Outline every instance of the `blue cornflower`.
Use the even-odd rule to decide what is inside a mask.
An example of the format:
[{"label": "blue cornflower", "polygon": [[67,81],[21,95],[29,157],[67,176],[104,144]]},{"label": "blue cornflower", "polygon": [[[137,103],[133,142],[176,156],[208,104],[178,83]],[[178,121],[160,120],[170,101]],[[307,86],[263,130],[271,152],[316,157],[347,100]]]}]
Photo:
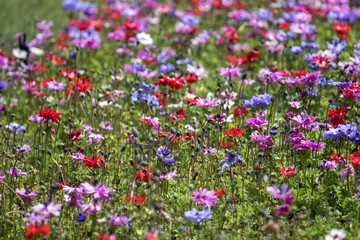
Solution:
[{"label": "blue cornflower", "polygon": [[288,39],[295,39],[296,38],[296,34],[295,34],[291,32],[286,32],[288,33],[284,33],[280,35],[282,37]]},{"label": "blue cornflower", "polygon": [[267,20],[270,20],[272,16],[272,13],[266,9],[260,8],[256,13],[256,15],[260,18]]},{"label": "blue cornflower", "polygon": [[337,54],[340,54],[346,46],[347,45],[347,41],[346,40],[342,40],[340,43],[340,39],[336,37],[332,39],[332,43],[327,42],[328,49],[332,51]]},{"label": "blue cornflower", "polygon": [[166,157],[162,160],[165,162],[169,163],[173,163],[175,161],[175,157]]},{"label": "blue cornflower", "polygon": [[222,165],[223,163],[222,169],[224,170],[229,167],[234,163],[242,163],[243,161],[243,159],[238,155],[240,154],[236,153],[233,151],[226,150],[226,152],[227,156],[223,159],[220,161],[219,165]]},{"label": "blue cornflower", "polygon": [[189,58],[181,59],[177,60],[176,63],[176,64],[180,65],[184,65],[192,63],[193,59],[191,57],[187,57]]},{"label": "blue cornflower", "polygon": [[145,82],[142,82],[140,85],[142,89],[146,91],[150,90],[154,90],[158,87],[156,85],[152,84],[147,85]]},{"label": "blue cornflower", "polygon": [[280,131],[273,129],[271,130],[270,130],[267,132],[271,135],[276,135],[280,133],[282,131]]},{"label": "blue cornflower", "polygon": [[7,88],[7,84],[3,81],[0,81],[0,89],[6,89]]},{"label": "blue cornflower", "polygon": [[157,153],[158,155],[163,154],[161,155],[167,156],[172,154],[170,149],[167,148],[162,146],[163,147],[159,147],[157,150]]},{"label": "blue cornflower", "polygon": [[146,66],[144,64],[140,63],[135,63],[134,65],[133,63],[133,67],[136,71],[140,72],[143,72],[147,70]]},{"label": "blue cornflower", "polygon": [[86,219],[86,215],[83,213],[78,213],[77,218],[78,221],[81,222],[85,221]]},{"label": "blue cornflower", "polygon": [[303,51],[302,47],[298,46],[293,46],[290,48],[290,52],[294,54],[299,54],[303,52]]},{"label": "blue cornflower", "polygon": [[165,63],[165,64],[160,65],[160,72],[162,73],[166,73],[171,72],[175,70],[175,66],[173,64],[169,63]]},{"label": "blue cornflower", "polygon": [[301,45],[304,49],[311,49],[316,50],[320,48],[319,44],[315,42],[302,42]]},{"label": "blue cornflower", "polygon": [[205,210],[201,211],[195,208],[191,209],[193,210],[186,211],[184,215],[187,219],[191,221],[195,221],[199,223],[199,222],[212,218],[211,211],[211,209],[209,208],[205,208]]},{"label": "blue cornflower", "polygon": [[247,107],[254,107],[259,106],[263,108],[267,107],[271,101],[271,95],[267,93],[263,94],[253,96],[251,100],[245,100],[244,102],[244,106]]},{"label": "blue cornflower", "polygon": [[184,22],[182,23],[186,24],[190,26],[196,26],[198,25],[200,21],[198,17],[194,16],[187,16],[183,18],[182,17],[181,22]]},{"label": "blue cornflower", "polygon": [[26,130],[26,127],[17,123],[13,122],[15,123],[10,123],[10,124],[5,126],[5,128],[11,130],[13,132],[19,133]]}]

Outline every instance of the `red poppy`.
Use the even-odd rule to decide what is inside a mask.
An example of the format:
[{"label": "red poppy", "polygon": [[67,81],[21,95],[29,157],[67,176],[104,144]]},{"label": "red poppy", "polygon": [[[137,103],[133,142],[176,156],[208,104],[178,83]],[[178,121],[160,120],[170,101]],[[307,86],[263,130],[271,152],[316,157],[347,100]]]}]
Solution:
[{"label": "red poppy", "polygon": [[185,81],[191,84],[192,83],[196,83],[198,80],[197,76],[194,74],[190,74],[185,76]]},{"label": "red poppy", "polygon": [[353,153],[349,158],[349,159],[351,162],[354,168],[356,168],[360,166],[360,154],[357,154]]},{"label": "red poppy", "polygon": [[221,143],[221,147],[226,147],[224,148],[229,147],[233,145],[234,145],[234,143],[230,141],[228,142],[223,142]]},{"label": "red poppy", "polygon": [[282,174],[286,177],[290,175],[293,175],[297,173],[297,170],[296,172],[295,167],[293,167],[289,166],[287,169],[284,167],[280,168],[281,174]]},{"label": "red poppy", "polygon": [[145,235],[145,239],[148,240],[158,240],[158,239],[154,234],[150,233],[146,233]]},{"label": "red poppy", "polygon": [[328,65],[327,66],[328,62],[328,58],[326,57],[322,57],[317,56],[313,57],[313,62],[317,63],[319,66],[319,68],[324,69],[326,69]]},{"label": "red poppy", "polygon": [[72,69],[67,69],[68,68],[64,69],[61,69],[61,73],[60,71],[59,75],[64,77],[68,79],[70,81],[71,81],[75,78],[77,77],[77,71]]},{"label": "red poppy", "polygon": [[186,103],[184,104],[187,104],[191,106],[197,105],[198,97],[194,97],[196,98],[191,99],[193,98],[186,98],[184,102]]},{"label": "red poppy", "polygon": [[32,67],[35,73],[36,72],[46,72],[47,70],[47,68],[46,68],[40,64],[36,64]]},{"label": "red poppy", "polygon": [[137,196],[133,196],[133,199],[131,199],[130,198],[130,194],[126,196],[125,195],[125,199],[127,202],[131,202],[129,201],[132,200],[130,201],[134,204],[141,205],[143,205],[143,203],[146,199],[146,195],[144,194]]},{"label": "red poppy", "polygon": [[172,88],[178,89],[182,88],[184,80],[180,77],[178,77],[178,78],[165,75],[164,76],[160,76],[154,83],[155,85],[168,86]]},{"label": "red poppy", "polygon": [[25,228],[27,232],[26,232],[25,236],[30,239],[40,234],[42,235],[46,235],[50,233],[50,227],[44,223],[45,224],[40,225],[37,223],[35,224],[31,224]]},{"label": "red poppy", "polygon": [[85,159],[83,159],[83,162],[86,163],[87,168],[88,167],[97,168],[97,164],[101,166],[102,168],[104,165],[104,164],[101,160],[105,158],[101,158],[98,156],[93,156],[91,157],[85,156]]},{"label": "red poppy", "polygon": [[229,130],[225,130],[225,133],[224,134],[228,136],[233,136],[240,137],[243,135],[241,134],[244,130],[240,127],[240,128],[233,127],[233,128]]},{"label": "red poppy", "polygon": [[[234,115],[234,118],[236,118],[240,116],[240,110],[239,108],[235,108],[233,115]],[[243,116],[247,115],[248,112],[246,108],[244,107],[242,107],[241,111],[241,115]]]},{"label": "red poppy", "polygon": [[98,240],[118,240],[116,236],[113,234],[105,235],[107,234],[102,233],[98,238]]},{"label": "red poppy", "polygon": [[341,124],[345,123],[345,120],[342,118],[345,117],[348,113],[348,111],[346,107],[345,107],[342,109],[341,109],[337,107],[333,110],[329,110],[329,112],[328,116],[331,117],[331,125],[335,128],[337,128],[338,125]]},{"label": "red poppy", "polygon": [[78,139],[82,132],[80,129],[79,131],[74,132],[76,131],[70,132],[69,137],[70,140],[73,141],[74,141]]},{"label": "red poppy", "polygon": [[336,163],[345,164],[346,162],[347,157],[346,155],[332,154],[330,159],[331,161],[335,161]]},{"label": "red poppy", "polygon": [[55,110],[53,111],[49,110],[49,108],[48,107],[43,110],[42,110],[37,114],[41,117],[43,117],[43,120],[47,122],[50,120],[55,121],[53,122],[59,123],[59,118],[61,114],[61,113],[55,111]]},{"label": "red poppy", "polygon": [[[138,180],[142,181],[148,182],[148,173],[146,168],[141,169],[143,170],[138,170],[138,174],[135,175],[136,179],[140,179]],[[154,176],[153,174],[151,174],[153,172],[153,168],[151,166],[150,170],[150,180],[152,180],[153,182]]]},{"label": "red poppy", "polygon": [[179,111],[176,112],[171,114],[170,117],[173,121],[175,121],[174,117],[175,115],[177,119],[181,119],[186,118],[187,114],[184,112],[183,108],[180,108]]},{"label": "red poppy", "polygon": [[226,190],[224,186],[221,191],[219,190],[215,190],[215,195],[218,196],[225,195],[226,194]]},{"label": "red poppy", "polygon": [[68,95],[72,95],[75,91],[78,91],[78,95],[79,94],[83,92],[86,92],[87,90],[92,91],[92,86],[91,81],[88,77],[87,79],[83,76],[76,80],[76,83],[72,85],[68,88],[66,92]]},{"label": "red poppy", "polygon": [[346,24],[342,23],[337,23],[339,24],[334,24],[333,27],[337,34],[339,38],[346,40],[349,40],[348,32],[352,31],[351,30],[351,26],[345,23]]}]

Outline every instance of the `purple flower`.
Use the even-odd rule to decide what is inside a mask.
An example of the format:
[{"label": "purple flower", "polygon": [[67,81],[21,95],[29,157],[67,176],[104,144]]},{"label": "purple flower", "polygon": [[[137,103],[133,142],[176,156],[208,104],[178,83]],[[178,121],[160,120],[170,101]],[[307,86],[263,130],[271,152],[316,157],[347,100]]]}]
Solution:
[{"label": "purple flower", "polygon": [[209,95],[206,99],[201,99],[200,97],[197,101],[197,106],[203,107],[214,106],[218,106],[218,99],[216,98],[215,97],[212,101],[210,96]]},{"label": "purple flower", "polygon": [[93,186],[90,184],[86,182],[85,182],[81,184],[82,192],[83,195],[92,195],[95,199],[110,200],[114,198],[111,195],[116,191],[112,188],[107,188],[107,184],[108,182],[107,180],[104,186],[100,184]]},{"label": "purple flower", "polygon": [[164,63],[166,64],[161,64],[160,67],[160,72],[165,74],[173,71],[176,69],[174,65],[170,63]]},{"label": "purple flower", "polygon": [[77,220],[80,222],[82,222],[86,220],[86,215],[83,213],[78,213],[77,216]]},{"label": "purple flower", "polygon": [[113,130],[112,126],[110,121],[104,122],[103,120],[101,123],[101,128],[107,130]]},{"label": "purple flower", "polygon": [[317,143],[316,141],[302,140],[301,139],[300,144],[293,145],[293,149],[299,149],[297,150],[307,149],[311,149],[313,151],[317,151],[322,149],[325,148],[325,144],[326,143],[322,142]]},{"label": "purple flower", "polygon": [[161,155],[167,156],[172,154],[170,150],[171,149],[169,149],[165,147],[162,146],[157,149],[157,153],[158,155],[163,154]]},{"label": "purple flower", "polygon": [[61,204],[56,204],[52,201],[45,204],[40,203],[36,205],[31,208],[30,212],[27,213],[25,218],[23,220],[29,224],[33,223],[38,222],[38,223],[43,221],[45,222],[49,219],[51,215],[58,216],[60,215],[60,211],[62,206]]},{"label": "purple flower", "polygon": [[293,46],[290,48],[290,52],[294,54],[301,54],[303,51],[302,47],[298,46]]},{"label": "purple flower", "polygon": [[140,63],[135,63],[134,65],[133,63],[133,67],[136,71],[140,72],[143,72],[147,70],[146,66],[144,64]]},{"label": "purple flower", "polygon": [[230,151],[226,149],[226,153],[228,155],[223,159],[220,161],[219,165],[222,165],[223,163],[222,169],[224,170],[229,167],[234,163],[242,163],[243,161],[243,160],[239,155],[239,154],[233,151]]},{"label": "purple flower", "polygon": [[102,211],[103,207],[101,203],[97,201],[93,201],[95,202],[91,202],[88,204],[84,204],[86,205],[81,206],[83,212],[85,212],[89,215],[93,215],[96,212],[100,213]]},{"label": "purple flower", "polygon": [[294,117],[291,119],[294,121],[300,126],[306,129],[309,129],[314,130],[319,128],[319,123],[315,121],[318,118],[311,115],[309,115],[305,112],[302,112],[301,114]]},{"label": "purple flower", "polygon": [[325,160],[321,161],[320,162],[320,166],[322,166],[327,169],[330,169],[337,168],[337,165],[335,161]]},{"label": "purple flower", "polygon": [[18,133],[22,132],[26,130],[25,126],[19,124],[14,122],[15,123],[10,123],[10,124],[5,126],[5,128],[10,130],[10,131]]},{"label": "purple flower", "polygon": [[24,171],[26,170],[21,170],[15,167],[11,167],[9,171],[7,171],[5,172],[11,175],[23,175],[28,176],[28,174]]},{"label": "purple flower", "polygon": [[208,147],[204,150],[204,154],[209,155],[215,155],[217,151],[217,149],[215,148]]},{"label": "purple flower", "polygon": [[177,176],[177,172],[176,170],[172,172],[171,171],[161,175],[160,178],[160,180],[164,180],[163,179],[170,181],[171,180],[175,180],[173,179]]},{"label": "purple flower", "polygon": [[95,143],[105,139],[102,134],[98,133],[94,133],[90,132],[90,134],[88,136],[88,143],[90,144],[95,142]]},{"label": "purple flower", "polygon": [[337,54],[340,54],[346,46],[347,45],[347,41],[346,40],[342,40],[340,43],[340,39],[336,37],[332,39],[332,43],[327,42],[328,49],[332,51]]},{"label": "purple flower", "polygon": [[7,84],[3,81],[0,81],[0,89],[6,89],[7,88]]},{"label": "purple flower", "polygon": [[109,222],[115,225],[123,226],[124,224],[128,224],[129,220],[128,217],[119,215],[115,215],[117,216],[110,216]]},{"label": "purple flower", "polygon": [[277,214],[288,214],[290,211],[290,209],[288,205],[286,204],[282,205],[277,211]]},{"label": "purple flower", "polygon": [[175,162],[175,157],[165,157],[163,160],[164,162],[171,163]]},{"label": "purple flower", "polygon": [[263,108],[267,107],[271,101],[271,95],[266,93],[264,94],[262,94],[253,96],[251,100],[245,100],[244,105],[246,107],[254,107],[259,106]]},{"label": "purple flower", "polygon": [[292,204],[294,197],[289,195],[291,194],[293,190],[291,189],[287,190],[287,186],[286,183],[284,183],[281,188],[281,190],[276,186],[268,187],[266,188],[269,193],[272,194],[273,197],[279,199],[283,199],[286,203],[291,204]]},{"label": "purple flower", "polygon": [[347,165],[346,165],[342,171],[337,173],[341,178],[341,183],[344,183],[345,179],[350,176],[354,176],[354,171],[355,171],[353,166],[351,165],[353,164],[349,164]]},{"label": "purple flower", "polygon": [[19,196],[24,197],[33,197],[37,196],[36,192],[34,190],[30,191],[28,191],[24,188],[20,189],[16,189],[16,191],[15,191]]},{"label": "purple flower", "polygon": [[218,200],[215,194],[215,191],[208,191],[208,190],[204,188],[204,189],[200,187],[199,190],[200,191],[193,191],[193,195],[191,198],[192,201],[197,203],[205,205],[207,207],[214,206],[215,202],[216,204]]},{"label": "purple flower", "polygon": [[184,215],[188,220],[193,221],[199,222],[212,218],[211,211],[211,209],[209,208],[205,208],[205,210],[201,211],[195,208],[192,208],[194,209],[185,212]]},{"label": "purple flower", "polygon": [[30,145],[25,144],[20,148],[16,148],[16,151],[24,154],[30,152],[31,150],[31,149]]},{"label": "purple flower", "polygon": [[231,78],[237,78],[241,76],[240,69],[237,67],[234,68],[232,65],[229,65],[229,66],[225,68],[221,67],[220,70],[220,75],[222,76],[226,76],[230,79]]},{"label": "purple flower", "polygon": [[52,81],[47,83],[48,89],[49,90],[64,90],[66,86],[66,83],[56,82],[58,81],[54,80]]}]

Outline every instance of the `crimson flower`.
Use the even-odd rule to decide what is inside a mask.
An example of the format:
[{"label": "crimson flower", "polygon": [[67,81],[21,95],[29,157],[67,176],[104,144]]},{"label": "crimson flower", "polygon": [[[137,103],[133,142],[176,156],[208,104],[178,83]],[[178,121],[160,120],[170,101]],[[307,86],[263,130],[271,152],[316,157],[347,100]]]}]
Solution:
[{"label": "crimson flower", "polygon": [[224,186],[221,191],[219,190],[215,190],[215,195],[217,196],[221,196],[226,194],[226,190]]},{"label": "crimson flower", "polygon": [[33,238],[33,237],[41,234],[42,235],[46,235],[50,233],[50,227],[44,223],[41,225],[40,226],[37,222],[36,224],[30,224],[30,225],[26,227],[26,235],[25,233],[26,238],[30,239]]},{"label": "crimson flower", "polygon": [[54,122],[59,123],[59,120],[58,120],[61,114],[62,113],[57,112],[54,110],[49,110],[49,108],[48,107],[43,110],[42,110],[37,114],[44,119],[43,120],[43,121],[48,122],[49,120],[56,121]]},{"label": "crimson flower", "polygon": [[296,174],[298,172],[294,169],[296,168],[294,167],[289,166],[287,169],[284,167],[280,168],[281,174],[285,175],[284,176],[284,177],[288,177],[287,176]]},{"label": "crimson flower", "polygon": [[360,154],[353,153],[349,158],[349,159],[351,162],[354,168],[358,168],[360,165]]},{"label": "crimson flower", "polygon": [[241,127],[239,128],[233,127],[233,128],[229,130],[225,130],[225,133],[224,134],[228,136],[233,136],[240,137],[242,136],[242,132],[244,131]]},{"label": "crimson flower", "polygon": [[235,144],[232,142],[231,143],[231,139],[229,142],[223,142],[221,143],[221,147],[225,147],[226,148],[231,146]]},{"label": "crimson flower", "polygon": [[346,107],[343,108],[343,109],[336,107],[336,109],[334,110],[329,110],[329,112],[328,116],[331,117],[331,125],[335,128],[337,128],[338,125],[341,124],[345,123],[345,120],[342,118],[345,117],[348,113],[348,111]]},{"label": "crimson flower", "polygon": [[104,162],[103,164],[101,160],[103,159],[105,159],[98,156],[93,156],[91,157],[85,156],[85,159],[83,159],[83,162],[86,163],[87,168],[88,167],[97,168],[97,164],[98,164],[102,167],[104,166]]},{"label": "crimson flower", "polygon": [[170,117],[173,121],[175,121],[174,116],[176,116],[176,118],[181,119],[186,118],[187,114],[184,112],[183,108],[180,108],[179,111],[176,112],[171,114]]},{"label": "crimson flower", "polygon": [[[146,182],[148,182],[148,173],[146,168],[144,168],[141,170],[142,169],[138,170],[138,174],[135,175],[136,179],[140,179],[140,181],[142,180]],[[153,168],[151,166],[150,170],[150,180],[153,180],[154,179],[154,175],[152,174],[151,173],[153,172]]]},{"label": "crimson flower", "polygon": [[132,200],[130,197],[130,193],[129,195],[125,196],[125,200],[128,202],[130,202],[130,199],[133,204],[143,205],[143,203],[146,199],[146,195],[144,194],[137,196],[133,196]]},{"label": "crimson flower", "polygon": [[72,141],[74,141],[78,139],[82,132],[81,130],[77,131],[76,132],[74,131],[69,133],[69,139]]}]

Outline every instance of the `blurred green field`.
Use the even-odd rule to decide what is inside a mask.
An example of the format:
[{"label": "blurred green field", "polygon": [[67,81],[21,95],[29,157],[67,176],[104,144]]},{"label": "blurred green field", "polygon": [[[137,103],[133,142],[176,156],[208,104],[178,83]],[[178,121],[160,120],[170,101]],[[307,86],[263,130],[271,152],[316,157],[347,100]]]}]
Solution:
[{"label": "blurred green field", "polygon": [[62,6],[62,0],[0,0],[1,11],[0,18],[0,39],[2,46],[6,49],[12,48],[12,44],[17,44],[17,42],[12,40],[13,35],[18,32],[26,32],[30,38],[34,36],[36,32],[35,29],[36,21],[41,20],[54,21],[53,31],[56,33],[61,32],[63,27],[67,22],[67,12],[63,11]]}]

